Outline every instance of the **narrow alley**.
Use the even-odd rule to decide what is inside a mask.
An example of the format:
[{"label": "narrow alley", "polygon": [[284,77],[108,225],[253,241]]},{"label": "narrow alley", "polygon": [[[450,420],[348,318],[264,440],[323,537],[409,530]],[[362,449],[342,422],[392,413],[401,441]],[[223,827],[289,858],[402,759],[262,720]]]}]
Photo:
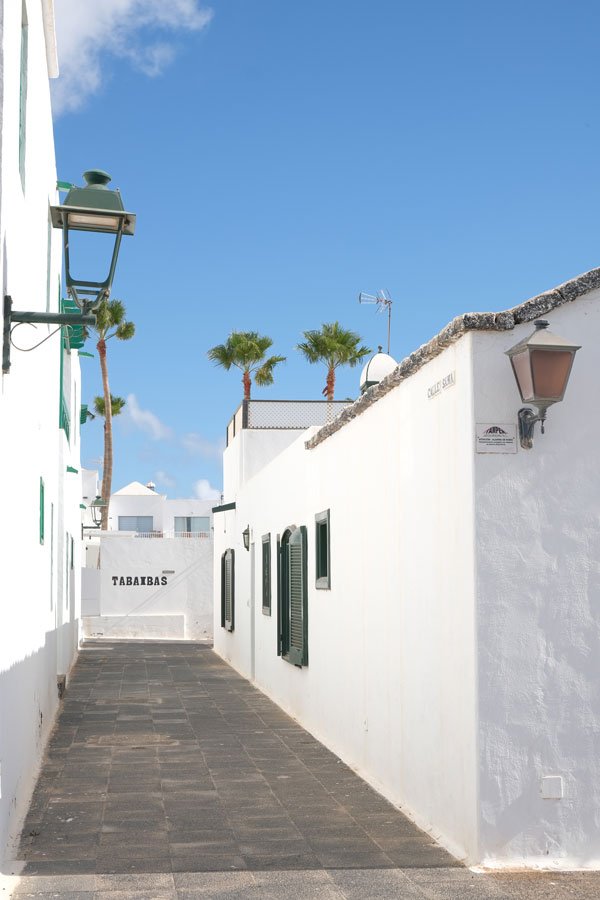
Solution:
[{"label": "narrow alley", "polygon": [[481,876],[468,871],[366,784],[358,776],[206,646],[188,643],[116,642],[86,642],[80,653],[32,800],[12,871],[21,876],[13,897],[123,898],[272,897],[366,898],[370,897],[447,898],[469,893],[472,897],[596,897],[600,888],[598,875]]}]

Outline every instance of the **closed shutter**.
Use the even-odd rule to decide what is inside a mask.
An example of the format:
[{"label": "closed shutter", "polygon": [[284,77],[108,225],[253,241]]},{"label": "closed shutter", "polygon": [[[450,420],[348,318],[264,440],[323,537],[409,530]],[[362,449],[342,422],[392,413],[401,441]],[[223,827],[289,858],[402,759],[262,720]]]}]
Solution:
[{"label": "closed shutter", "polygon": [[222,565],[222,626],[229,631],[233,631],[234,627],[234,550],[228,549],[223,556]]},{"label": "closed shutter", "polygon": [[307,581],[306,558],[306,527],[295,528],[291,533],[288,541],[287,584],[288,625],[287,656],[288,661],[299,666],[306,665],[308,661],[307,632]]}]

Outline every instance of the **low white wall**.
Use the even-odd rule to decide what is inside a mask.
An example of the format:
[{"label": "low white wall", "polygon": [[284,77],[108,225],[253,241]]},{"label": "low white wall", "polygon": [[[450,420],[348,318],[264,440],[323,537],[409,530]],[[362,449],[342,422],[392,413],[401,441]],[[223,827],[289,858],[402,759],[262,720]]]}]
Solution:
[{"label": "low white wall", "polygon": [[100,568],[100,599],[99,618],[89,614],[84,624],[88,635],[101,633],[108,636],[183,638],[194,640],[210,640],[212,636],[212,540],[207,538],[146,539],[108,533],[101,537]]},{"label": "low white wall", "polygon": [[[215,649],[395,803],[403,808],[459,856],[477,857],[477,782],[473,501],[473,444],[470,340],[465,338],[314,450],[305,450],[307,432],[233,492],[225,480],[225,501],[236,501],[236,510],[215,515]],[[275,537],[292,524],[308,526],[308,615],[309,665],[301,670],[277,657]],[[229,545],[236,549],[235,631],[229,633],[220,628],[220,555]],[[331,509],[331,590],[315,589],[315,514]],[[261,614],[261,535],[271,533],[273,551],[272,616]],[[252,447],[241,433],[226,450],[225,472],[248,471],[254,461],[234,458],[251,450],[256,459],[260,432],[252,432]],[[430,399],[429,388],[454,371],[455,384]],[[250,523],[254,551],[246,552],[241,545],[241,531]],[[251,578],[252,554],[256,559],[254,583]]]}]

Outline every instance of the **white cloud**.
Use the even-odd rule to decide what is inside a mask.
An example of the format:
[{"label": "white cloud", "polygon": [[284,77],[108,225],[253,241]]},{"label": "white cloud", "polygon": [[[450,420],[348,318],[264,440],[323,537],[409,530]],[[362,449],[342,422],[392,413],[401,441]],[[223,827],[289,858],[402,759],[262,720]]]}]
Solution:
[{"label": "white cloud", "polygon": [[204,458],[221,460],[225,445],[224,440],[211,441],[196,433],[188,433],[181,438],[183,447],[192,455],[199,456]]},{"label": "white cloud", "polygon": [[57,36],[60,76],[53,84],[53,109],[56,115],[81,108],[88,98],[99,90],[106,78],[103,66],[106,54],[129,60],[133,67],[149,77],[160,75],[176,56],[176,47],[169,38],[179,32],[197,32],[206,27],[212,18],[212,10],[200,6],[201,0],[100,0],[92,6],[83,0],[55,0]]},{"label": "white cloud", "polygon": [[210,482],[206,479],[201,479],[197,481],[193,485],[195,496],[200,500],[221,500],[221,492],[217,489],[211,486]]},{"label": "white cloud", "polygon": [[159,488],[162,484],[166,487],[172,488],[176,487],[176,480],[163,470],[159,470],[154,473],[154,478]]},{"label": "white cloud", "polygon": [[149,435],[152,439],[157,440],[167,439],[172,437],[172,431],[168,426],[164,425],[161,421],[155,414],[148,410],[143,410],[139,405],[137,399],[134,394],[129,394],[123,414],[123,418],[135,427]]}]

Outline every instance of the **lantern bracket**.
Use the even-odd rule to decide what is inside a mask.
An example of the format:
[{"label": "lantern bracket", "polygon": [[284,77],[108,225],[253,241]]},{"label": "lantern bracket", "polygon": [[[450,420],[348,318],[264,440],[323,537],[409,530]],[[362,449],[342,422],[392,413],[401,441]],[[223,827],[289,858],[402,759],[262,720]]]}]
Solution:
[{"label": "lantern bracket", "polygon": [[546,408],[542,409],[539,414],[536,415],[532,408],[524,407],[519,410],[518,415],[519,437],[522,449],[531,449],[533,445],[533,440],[535,425],[538,421],[541,423],[541,434],[545,433]]}]

